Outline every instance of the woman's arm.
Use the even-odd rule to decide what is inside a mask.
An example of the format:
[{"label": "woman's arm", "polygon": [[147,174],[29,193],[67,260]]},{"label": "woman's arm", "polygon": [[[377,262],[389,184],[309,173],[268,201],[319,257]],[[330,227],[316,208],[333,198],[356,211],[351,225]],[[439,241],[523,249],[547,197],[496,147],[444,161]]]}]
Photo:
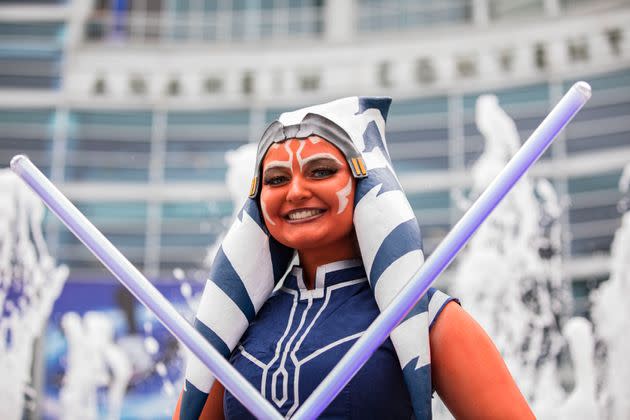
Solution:
[{"label": "woman's arm", "polygon": [[[223,407],[224,387],[219,382],[215,380],[207,399],[201,414],[198,420],[224,420]],[[182,397],[183,392],[181,392],[173,416],[173,420],[180,420],[180,416],[179,416]]]},{"label": "woman's arm", "polygon": [[476,321],[455,302],[450,302],[444,308],[432,328],[430,334],[431,368],[434,388],[456,419],[533,419],[534,415],[510,374],[501,356],[489,337]]}]

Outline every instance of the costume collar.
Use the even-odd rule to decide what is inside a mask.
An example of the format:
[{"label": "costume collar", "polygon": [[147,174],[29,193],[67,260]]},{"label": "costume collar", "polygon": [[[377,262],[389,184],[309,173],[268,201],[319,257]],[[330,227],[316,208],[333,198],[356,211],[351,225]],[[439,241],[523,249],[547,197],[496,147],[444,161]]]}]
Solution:
[{"label": "costume collar", "polygon": [[338,284],[355,280],[368,280],[361,259],[351,259],[349,260],[342,260],[322,265],[317,268],[314,288],[309,290],[305,285],[302,268],[298,265],[293,266],[284,283],[283,288],[294,290],[299,292],[300,299],[316,298],[320,298],[324,297],[326,288]]}]

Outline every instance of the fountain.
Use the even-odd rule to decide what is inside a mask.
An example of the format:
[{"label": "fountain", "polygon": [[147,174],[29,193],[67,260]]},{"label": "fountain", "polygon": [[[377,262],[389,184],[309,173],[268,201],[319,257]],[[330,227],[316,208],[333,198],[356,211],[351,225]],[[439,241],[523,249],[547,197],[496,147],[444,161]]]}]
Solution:
[{"label": "fountain", "polygon": [[0,303],[2,310],[0,321],[0,369],[2,373],[0,381],[0,405],[5,419],[21,419],[25,408],[25,394],[29,394],[34,401],[36,391],[32,385],[31,371],[34,344],[47,322],[54,302],[60,294],[68,275],[67,266],[57,266],[48,251],[42,230],[42,224],[44,217],[44,206],[41,202],[20,179],[8,170],[2,169],[0,173]]},{"label": "fountain", "polygon": [[[562,279],[560,250],[561,246],[560,227],[558,221],[562,208],[552,185],[546,179],[535,182],[526,174],[474,235],[458,260],[450,293],[460,299],[464,308],[479,322],[496,344],[520,389],[538,413],[538,404],[553,396],[561,399],[563,392],[555,379],[556,359],[565,342],[558,326],[569,311],[570,294]],[[485,140],[485,150],[472,168],[472,188],[467,198],[454,197],[463,210],[478,196],[504,166],[520,146],[520,140],[514,121],[500,108],[496,96],[484,95],[478,98],[476,105],[476,124]],[[435,409],[437,419],[448,415],[438,404]]]},{"label": "fountain", "polygon": [[601,343],[605,353],[602,363],[602,378],[600,394],[600,403],[604,418],[611,419],[630,419],[630,387],[628,383],[630,379],[630,364],[626,362],[630,351],[630,338],[627,334],[630,330],[630,310],[626,301],[630,295],[630,213],[628,204],[630,203],[630,164],[625,167],[618,186],[624,195],[618,207],[623,214],[621,221],[621,225],[615,233],[611,248],[611,265],[610,278],[591,294],[592,308],[592,316],[596,336]]},{"label": "fountain", "polygon": [[572,361],[574,377],[574,385],[573,389],[559,406],[555,415],[549,417],[563,420],[580,419],[596,419],[600,418],[596,395],[594,352],[594,340],[592,330],[592,324],[583,317],[573,317],[567,321],[563,328],[563,335],[567,338]]},{"label": "fountain", "polygon": [[80,418],[85,419],[98,419],[97,393],[99,388],[104,387],[108,388],[107,409],[107,418],[111,420],[119,419],[126,388],[132,373],[132,368],[130,360],[121,347],[114,342],[114,332],[111,320],[103,313],[92,311],[85,314],[82,318],[74,312],[67,312],[62,319],[62,326],[68,342],[68,349],[66,369],[63,387],[60,392],[61,412],[61,418],[66,419]]},{"label": "fountain", "polygon": [[72,311],[64,315],[62,319],[62,327],[68,344],[66,370],[62,388],[60,392],[61,418],[67,419],[71,418],[73,414],[83,419],[97,419],[97,406],[95,384],[101,380],[96,371],[93,376],[92,371],[90,352],[90,343],[85,341],[81,317]]}]

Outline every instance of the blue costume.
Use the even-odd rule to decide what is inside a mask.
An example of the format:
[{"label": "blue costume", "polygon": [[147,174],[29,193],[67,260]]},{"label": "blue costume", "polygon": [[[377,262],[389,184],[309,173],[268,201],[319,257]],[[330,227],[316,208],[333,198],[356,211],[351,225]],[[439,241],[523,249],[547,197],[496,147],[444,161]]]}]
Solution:
[{"label": "blue costume", "polygon": [[[345,337],[359,334],[377,314],[377,309],[384,309],[424,262],[420,229],[413,210],[406,197],[394,171],[385,140],[385,124],[391,98],[349,97],[283,114],[267,128],[259,144],[257,159],[250,195],[223,241],[214,260],[195,319],[195,328],[227,359],[233,353],[233,361],[249,378],[265,387],[265,395],[273,399],[272,390],[281,402],[280,408],[286,412],[293,410],[296,396],[304,397],[351,342],[344,343],[305,364],[299,379],[298,392],[288,390],[279,394],[276,388],[256,378],[254,366],[270,364],[263,353],[257,353],[256,341],[267,342],[278,337],[257,335],[256,322],[271,322],[275,336],[279,328],[287,328],[288,303],[291,299],[290,279],[282,292],[272,295],[274,288],[286,273],[295,253],[270,236],[262,217],[259,201],[261,162],[270,146],[291,139],[304,139],[314,135],[326,139],[342,152],[356,182],[353,222],[368,284],[364,284],[363,294],[373,293],[371,312],[353,314],[352,307],[347,307],[347,314],[330,333]],[[431,419],[431,380],[429,338],[429,325],[442,306],[446,295],[431,292],[418,302],[390,335],[391,341],[416,419]],[[196,419],[201,412],[214,380],[210,371],[194,356],[190,354],[180,412],[180,419]],[[302,327],[289,325],[293,334],[283,340],[291,353],[299,334],[304,340],[294,357],[301,361],[318,328],[306,335],[300,332]],[[292,359],[279,370],[274,383],[277,388],[279,379],[288,386],[288,365],[297,363]],[[308,373],[310,366],[325,360],[329,364],[317,373]],[[226,411],[243,412],[226,396]],[[314,351],[333,342],[321,340],[311,344]],[[278,316],[270,317],[277,305],[265,305],[268,298],[278,302]],[[315,311],[300,309],[306,324]],[[252,355],[247,370],[243,366],[245,354]],[[346,320],[355,318],[358,322],[343,328]],[[311,299],[313,308],[323,304],[321,300]],[[278,369],[278,360],[274,360],[269,369]],[[238,342],[243,342],[245,353],[237,349]],[[307,293],[324,293],[322,287]],[[298,298],[299,310],[305,302]],[[264,305],[264,313],[256,316]],[[336,404],[330,410],[340,410]]]},{"label": "blue costume", "polygon": [[[268,299],[230,357],[230,361],[285,417],[291,415],[336,364],[361,334],[380,313],[360,259],[327,264],[318,270],[315,289],[307,290],[303,284],[301,268],[294,267],[281,288]],[[322,414],[320,418],[351,418],[355,419],[382,418],[413,418],[413,407],[392,342],[389,338],[372,356],[359,372]],[[422,308],[428,312],[430,325],[451,297],[431,288],[421,302]],[[224,401],[225,419],[245,419],[254,417],[226,390]],[[425,407],[426,412],[430,412],[430,407]]]}]

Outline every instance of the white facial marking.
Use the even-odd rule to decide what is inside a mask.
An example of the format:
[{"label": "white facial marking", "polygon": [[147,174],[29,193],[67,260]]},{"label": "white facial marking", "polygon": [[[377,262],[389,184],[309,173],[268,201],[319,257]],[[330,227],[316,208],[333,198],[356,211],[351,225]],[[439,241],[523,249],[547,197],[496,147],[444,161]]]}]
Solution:
[{"label": "white facial marking", "polygon": [[310,137],[308,138],[311,143],[312,144],[316,144],[320,142],[322,140],[318,137]]},{"label": "white facial marking", "polygon": [[301,161],[301,166],[306,164],[314,160],[320,159],[323,158],[329,159],[334,161],[341,166],[343,166],[343,164],[333,155],[329,153],[323,152],[325,153],[317,153],[305,158]]},{"label": "white facial marking", "polygon": [[260,201],[262,213],[265,220],[272,225],[275,225],[275,223],[269,216],[267,212],[265,204],[263,200]]},{"label": "white facial marking", "polygon": [[303,164],[303,160],[301,156],[301,153],[306,143],[305,141],[300,141],[300,143],[298,149],[296,153],[297,160],[300,167],[300,170],[302,170]]},{"label": "white facial marking", "polygon": [[347,185],[340,190],[341,191],[336,192],[339,202],[339,209],[337,213],[337,214],[341,214],[345,209],[349,201],[348,197],[351,191],[352,187],[352,177],[349,177]]},{"label": "white facial marking", "polygon": [[278,143],[274,143],[273,145],[272,143],[271,149],[276,150],[279,148],[279,144]]},{"label": "white facial marking", "polygon": [[266,171],[270,169],[281,168],[287,168],[292,171],[292,166],[290,162],[291,161],[269,161],[265,167]]},{"label": "white facial marking", "polygon": [[[275,168],[285,168],[289,169],[292,174],[293,153],[290,147],[290,142],[293,140],[290,140],[284,143],[284,147],[288,154],[288,160],[280,161],[282,160],[276,160],[268,162],[265,166],[265,171]],[[271,148],[278,148],[279,146],[278,144],[274,144]]]}]

